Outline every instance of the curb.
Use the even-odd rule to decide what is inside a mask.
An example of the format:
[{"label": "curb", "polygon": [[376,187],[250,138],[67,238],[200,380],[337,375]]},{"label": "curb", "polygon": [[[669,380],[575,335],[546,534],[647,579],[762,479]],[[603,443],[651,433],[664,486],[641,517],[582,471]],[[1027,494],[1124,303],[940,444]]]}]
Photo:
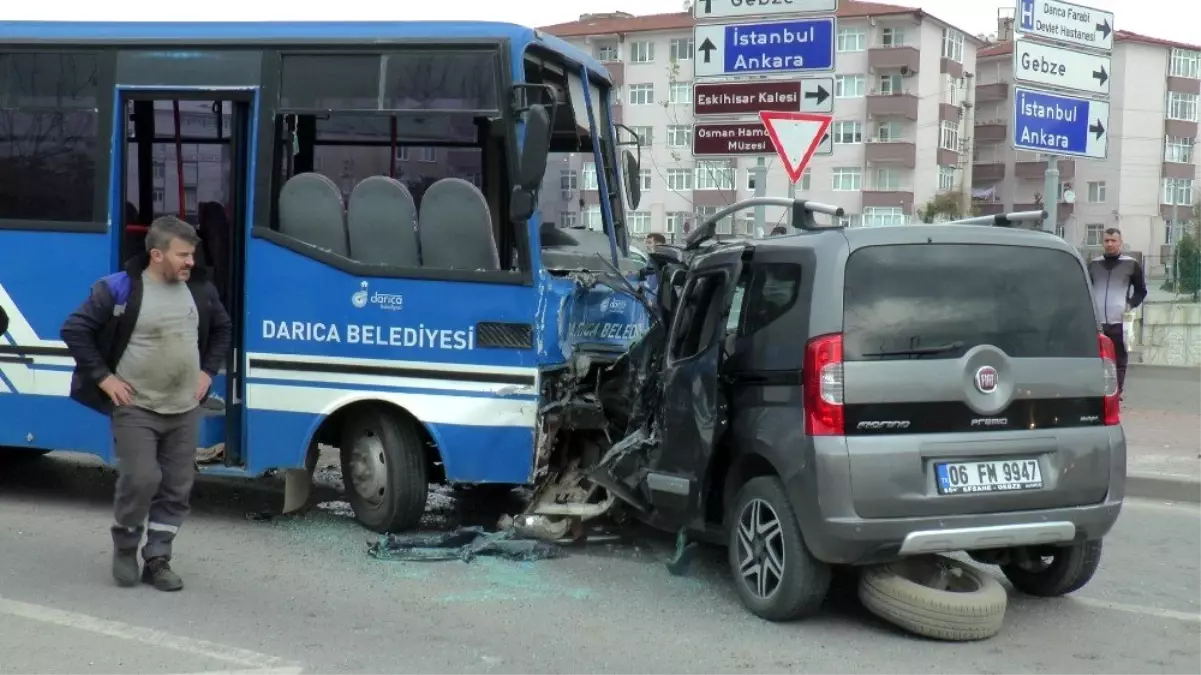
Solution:
[{"label": "curb", "polygon": [[1129,474],[1126,480],[1126,496],[1138,498],[1201,504],[1201,482],[1178,478],[1168,478],[1152,474]]}]

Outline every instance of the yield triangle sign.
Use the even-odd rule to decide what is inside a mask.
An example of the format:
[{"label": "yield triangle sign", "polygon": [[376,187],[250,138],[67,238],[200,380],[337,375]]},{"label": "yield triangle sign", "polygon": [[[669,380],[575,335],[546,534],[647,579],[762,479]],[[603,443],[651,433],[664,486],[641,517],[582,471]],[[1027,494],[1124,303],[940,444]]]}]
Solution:
[{"label": "yield triangle sign", "polygon": [[760,117],[775,148],[786,169],[792,183],[799,182],[808,163],[825,136],[832,120],[831,116],[819,114],[777,111],[760,111]]}]

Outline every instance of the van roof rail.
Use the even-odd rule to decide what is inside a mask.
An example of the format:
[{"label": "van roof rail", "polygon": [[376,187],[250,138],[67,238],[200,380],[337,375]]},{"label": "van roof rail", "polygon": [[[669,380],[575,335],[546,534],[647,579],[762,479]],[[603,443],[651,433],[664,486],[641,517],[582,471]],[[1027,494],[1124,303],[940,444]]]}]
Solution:
[{"label": "van roof rail", "polygon": [[1023,223],[1043,222],[1049,214],[1044,210],[1031,211],[1010,212],[992,215],[973,217],[951,221],[943,224],[956,225],[979,225],[1003,227],[1009,227]]},{"label": "van roof rail", "polygon": [[818,224],[813,217],[816,212],[840,218],[846,214],[843,208],[806,200],[764,196],[751,198],[736,202],[720,210],[700,223],[685,239],[685,250],[693,250],[714,236],[716,225],[721,219],[738,211],[757,206],[778,206],[787,207],[792,210],[792,224],[795,228],[807,231],[842,228],[839,224],[828,226]]}]

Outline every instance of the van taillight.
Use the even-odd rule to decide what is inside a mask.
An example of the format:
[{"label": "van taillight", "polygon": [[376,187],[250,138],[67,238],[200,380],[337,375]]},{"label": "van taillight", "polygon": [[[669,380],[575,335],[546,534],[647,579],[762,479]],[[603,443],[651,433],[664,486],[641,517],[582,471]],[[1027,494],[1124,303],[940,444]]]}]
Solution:
[{"label": "van taillight", "polygon": [[1098,333],[1099,347],[1105,382],[1105,391],[1103,409],[1103,419],[1105,425],[1120,425],[1120,395],[1118,383],[1116,350],[1112,340],[1102,333]]},{"label": "van taillight", "polygon": [[843,396],[844,388],[843,339],[841,333],[816,337],[807,343],[803,368],[803,396],[807,433],[814,436],[844,436],[844,423]]}]

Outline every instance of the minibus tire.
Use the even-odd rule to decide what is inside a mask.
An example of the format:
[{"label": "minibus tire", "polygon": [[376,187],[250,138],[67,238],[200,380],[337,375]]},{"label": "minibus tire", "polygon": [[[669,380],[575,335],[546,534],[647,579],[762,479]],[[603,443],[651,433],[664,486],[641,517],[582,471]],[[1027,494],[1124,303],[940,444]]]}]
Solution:
[{"label": "minibus tire", "polygon": [[[412,423],[385,409],[372,407],[355,412],[345,423],[340,452],[345,493],[358,521],[366,528],[379,533],[408,531],[417,527],[424,513],[428,495],[427,467],[424,445]],[[356,481],[355,454],[361,459],[370,455],[370,462],[359,462],[374,469],[367,477],[372,493],[379,499],[369,499],[362,494]],[[364,476],[359,468],[358,477]]]}]

